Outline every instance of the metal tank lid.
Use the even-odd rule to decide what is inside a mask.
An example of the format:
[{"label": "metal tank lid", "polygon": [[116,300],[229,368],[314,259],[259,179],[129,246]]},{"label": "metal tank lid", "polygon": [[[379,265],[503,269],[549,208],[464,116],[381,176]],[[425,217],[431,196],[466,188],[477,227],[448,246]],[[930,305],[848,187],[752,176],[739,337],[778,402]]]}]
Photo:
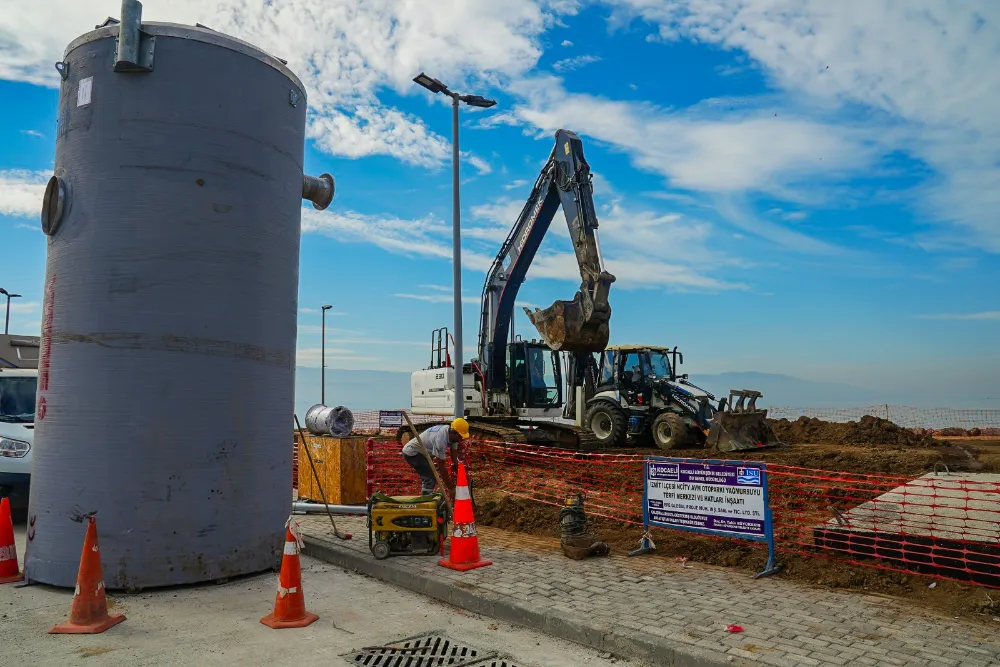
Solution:
[{"label": "metal tank lid", "polygon": [[[187,39],[223,47],[256,59],[278,70],[295,84],[305,99],[306,90],[301,81],[287,66],[285,61],[271,55],[254,45],[239,39],[200,25],[194,26],[165,22],[141,22],[141,30],[150,35]],[[74,39],[64,50],[64,61],[73,50],[85,44],[102,39],[118,37],[119,25],[114,23],[103,25]]]}]

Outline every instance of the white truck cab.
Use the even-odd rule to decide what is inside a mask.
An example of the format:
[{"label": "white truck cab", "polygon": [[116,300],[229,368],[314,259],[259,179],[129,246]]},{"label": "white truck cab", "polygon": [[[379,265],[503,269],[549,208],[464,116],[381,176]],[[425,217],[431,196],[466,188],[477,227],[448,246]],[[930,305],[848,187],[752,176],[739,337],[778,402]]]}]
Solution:
[{"label": "white truck cab", "polygon": [[34,345],[17,345],[18,341],[14,341],[14,346],[23,348],[34,347],[34,359],[23,353],[20,358],[8,353],[0,357],[0,497],[9,497],[13,508],[27,508],[34,440],[35,410],[38,376],[38,368],[10,367],[14,360],[30,366],[37,366],[37,337],[30,337],[34,340],[20,341]]}]

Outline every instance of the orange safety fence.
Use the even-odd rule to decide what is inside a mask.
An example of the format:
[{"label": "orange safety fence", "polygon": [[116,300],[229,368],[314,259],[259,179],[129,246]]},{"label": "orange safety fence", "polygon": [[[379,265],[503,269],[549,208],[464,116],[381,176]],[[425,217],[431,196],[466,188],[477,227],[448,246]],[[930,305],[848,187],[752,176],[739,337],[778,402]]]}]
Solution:
[{"label": "orange safety fence", "polygon": [[[777,550],[806,556],[831,558],[865,566],[912,572],[1000,589],[1000,481],[980,481],[943,470],[916,478],[882,475],[845,473],[766,463]],[[561,505],[570,494],[585,492],[587,513],[641,526],[643,493],[643,454],[585,453],[542,446],[468,440],[461,453],[468,465],[474,488],[487,488],[550,505]],[[367,448],[367,478],[369,495],[375,491],[396,495],[417,493],[420,481],[402,458],[396,438],[369,438]]]}]

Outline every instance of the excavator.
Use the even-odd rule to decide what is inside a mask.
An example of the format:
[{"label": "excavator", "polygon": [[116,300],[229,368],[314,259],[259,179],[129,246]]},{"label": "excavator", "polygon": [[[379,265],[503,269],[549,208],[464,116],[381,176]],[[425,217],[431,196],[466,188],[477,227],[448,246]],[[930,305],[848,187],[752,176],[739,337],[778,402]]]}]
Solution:
[{"label": "excavator", "polygon": [[[482,292],[477,356],[463,366],[461,385],[464,410],[473,437],[516,443],[533,443],[587,451],[653,444],[662,449],[708,444],[723,452],[777,445],[777,439],[766,424],[766,412],[753,405],[759,393],[745,390],[732,410],[727,409],[725,397],[712,406],[715,397],[676,374],[676,347],[672,364],[650,366],[650,354],[662,356],[662,347],[635,346],[631,356],[624,347],[609,348],[611,308],[608,295],[616,277],[605,269],[601,255],[591,173],[580,137],[564,128],[555,132],[555,145],[515,223],[490,267]],[[514,333],[513,317],[518,291],[560,205],[565,216],[582,281],[572,301],[557,300],[547,309],[523,310],[542,338],[527,340]],[[432,331],[430,366],[411,375],[411,413],[419,415],[453,416],[457,376],[448,351],[454,342],[446,327]],[[407,430],[401,427],[396,438],[408,438]],[[626,361],[635,361],[637,368],[623,368]],[[418,430],[434,425],[426,422]]]}]

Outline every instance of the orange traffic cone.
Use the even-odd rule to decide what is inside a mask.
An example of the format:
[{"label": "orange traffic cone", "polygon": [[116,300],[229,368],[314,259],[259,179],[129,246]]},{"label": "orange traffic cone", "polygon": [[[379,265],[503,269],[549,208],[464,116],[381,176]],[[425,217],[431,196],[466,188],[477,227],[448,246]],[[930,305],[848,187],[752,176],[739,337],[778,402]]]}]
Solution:
[{"label": "orange traffic cone", "polygon": [[455,493],[454,521],[454,531],[452,536],[449,556],[448,560],[439,560],[439,565],[460,571],[465,571],[493,564],[492,562],[481,559],[468,480],[464,463],[459,462],[458,475]]},{"label": "orange traffic cone", "polygon": [[274,629],[305,627],[318,620],[319,615],[306,611],[301,581],[301,572],[299,556],[301,540],[290,516],[286,524],[286,537],[277,593],[273,612],[259,621]]},{"label": "orange traffic cone", "polygon": [[5,496],[0,502],[0,584],[12,583],[23,580],[23,574],[19,571],[17,553],[14,538],[13,527],[9,500]]},{"label": "orange traffic cone", "polygon": [[78,577],[69,619],[65,622],[57,625],[48,631],[53,634],[98,634],[125,620],[126,616],[119,614],[109,615],[101,566],[95,517],[90,515],[82,552]]}]

